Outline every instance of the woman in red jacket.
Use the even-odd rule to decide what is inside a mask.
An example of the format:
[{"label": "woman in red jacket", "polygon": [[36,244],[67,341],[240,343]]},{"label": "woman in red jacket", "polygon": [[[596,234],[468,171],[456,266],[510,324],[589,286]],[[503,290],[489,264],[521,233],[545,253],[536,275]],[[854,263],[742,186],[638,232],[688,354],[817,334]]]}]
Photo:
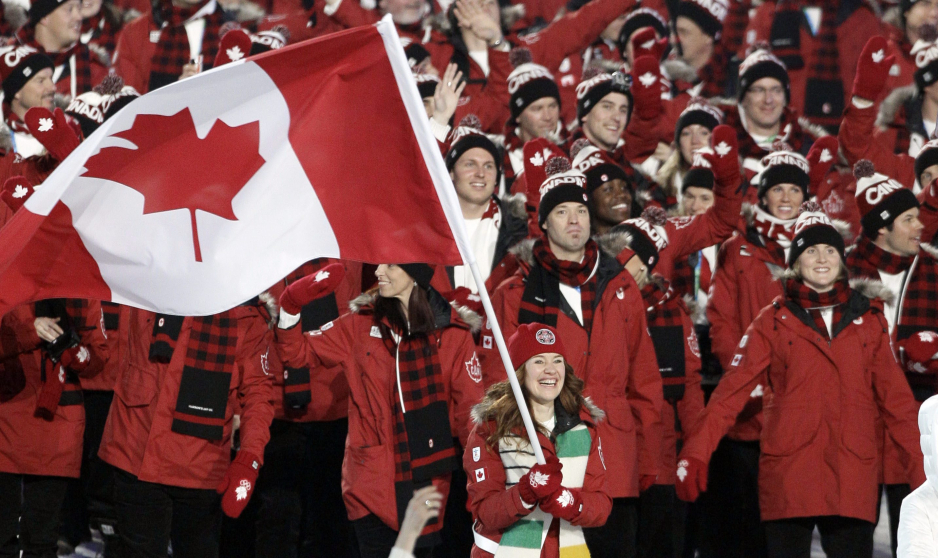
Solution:
[{"label": "woman in red jacket", "polygon": [[[291,369],[308,367],[314,377],[317,368],[344,365],[349,390],[348,433],[342,479],[343,498],[363,558],[386,558],[390,552],[407,505],[415,489],[434,484],[444,495],[448,494],[451,473],[458,465],[458,455],[468,436],[470,407],[482,398],[482,375],[471,331],[481,320],[471,311],[453,307],[429,285],[434,270],[425,264],[379,265],[376,274],[379,286],[349,303],[352,311],[305,336],[298,325],[301,307],[333,290],[345,275],[341,264],[334,264],[289,285],[281,296],[281,312],[277,331],[278,351],[285,367]],[[437,544],[444,514],[425,528],[417,549]]]},{"label": "woman in red jacket", "polygon": [[538,440],[547,461],[544,465],[536,463],[523,426],[517,403],[507,379],[490,387],[484,400],[473,408],[474,427],[462,462],[469,478],[470,506],[475,520],[472,558],[530,556],[533,549],[540,549],[541,558],[556,558],[563,554],[589,556],[581,527],[597,527],[604,524],[612,508],[612,500],[605,487],[605,467],[601,443],[595,425],[605,414],[582,395],[583,384],[566,361],[564,346],[555,329],[543,324],[530,323],[520,326],[510,339],[508,349],[513,363],[521,363],[516,373],[526,399],[526,404],[538,431]]},{"label": "woman in red jacket", "polygon": [[60,512],[69,478],[78,478],[81,470],[83,432],[86,424],[80,380],[98,374],[107,362],[109,353],[103,331],[101,307],[99,302],[57,299],[17,307],[3,317],[0,323],[0,468],[0,556],[44,557],[56,555]]},{"label": "woman in red jacket", "polygon": [[846,279],[843,238],[816,204],[806,204],[795,226],[788,260],[789,271],[784,293],[760,313],[743,336],[725,374],[702,415],[692,429],[678,461],[678,495],[692,502],[705,487],[709,457],[759,384],[764,388],[764,414],[759,465],[759,501],[769,557],[810,556],[812,532],[817,525],[827,557],[871,557],[877,509],[879,471],[876,421],[880,413],[898,445],[914,488],[924,481],[921,453],[917,445],[916,405],[904,376],[892,354],[882,302],[851,288]]}]

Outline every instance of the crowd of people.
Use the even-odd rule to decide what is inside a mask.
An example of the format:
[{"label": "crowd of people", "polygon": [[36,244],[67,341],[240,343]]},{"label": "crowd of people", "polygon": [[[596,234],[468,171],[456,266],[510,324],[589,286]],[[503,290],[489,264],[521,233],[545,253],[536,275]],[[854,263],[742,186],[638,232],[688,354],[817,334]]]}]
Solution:
[{"label": "crowd of people", "polygon": [[[94,300],[56,299],[20,306],[0,318],[0,557],[350,557],[809,557],[815,528],[829,558],[873,557],[873,530],[884,502],[894,557],[938,551],[914,533],[930,522],[926,475],[934,477],[933,403],[918,410],[938,389],[938,195],[938,0],[916,0],[305,0],[10,0],[0,4],[3,128],[0,132],[1,227],[83,139],[138,96],[225,63],[392,17],[455,191],[482,282],[465,266],[313,259],[239,307],[211,316],[172,316]],[[503,332],[514,369],[505,373],[490,318]],[[528,438],[521,405],[532,418],[537,440]],[[495,316],[486,317],[479,293],[490,295]],[[524,399],[516,400],[507,375],[516,376]]]}]

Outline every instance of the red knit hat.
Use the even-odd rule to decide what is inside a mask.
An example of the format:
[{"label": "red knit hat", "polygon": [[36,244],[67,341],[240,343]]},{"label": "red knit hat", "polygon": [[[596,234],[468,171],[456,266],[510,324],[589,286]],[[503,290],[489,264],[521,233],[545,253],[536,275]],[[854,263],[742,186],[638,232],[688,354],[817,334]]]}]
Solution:
[{"label": "red knit hat", "polygon": [[547,325],[538,323],[522,324],[508,340],[508,351],[513,365],[517,368],[534,356],[545,353],[557,353],[567,358],[564,346],[555,329]]}]

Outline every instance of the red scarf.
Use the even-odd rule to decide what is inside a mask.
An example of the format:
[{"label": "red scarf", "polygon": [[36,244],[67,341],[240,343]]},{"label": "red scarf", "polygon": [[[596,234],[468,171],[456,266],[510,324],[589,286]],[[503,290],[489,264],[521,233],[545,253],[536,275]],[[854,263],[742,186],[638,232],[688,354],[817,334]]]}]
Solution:
[{"label": "red scarf", "polygon": [[528,274],[519,312],[519,323],[543,323],[553,327],[557,326],[561,295],[558,283],[580,288],[583,327],[587,332],[591,332],[596,289],[596,277],[591,275],[596,266],[599,253],[597,243],[591,239],[586,243],[584,259],[580,262],[563,261],[556,258],[544,240],[540,239],[534,243],[533,254],[537,265],[532,266]]},{"label": "red scarf", "polygon": [[92,83],[91,62],[92,55],[87,46],[79,41],[66,50],[54,53],[48,52],[35,40],[34,28],[27,26],[20,31],[18,37],[21,42],[33,47],[50,58],[55,68],[64,66],[59,76],[59,81],[71,77],[71,58],[74,54],[75,66],[75,81],[74,88],[76,95],[80,95],[93,89],[96,84]]},{"label": "red scarf", "polygon": [[[737,130],[738,148],[740,156],[744,159],[750,158],[760,160],[770,152],[758,145],[748,132],[743,125],[738,106],[728,106],[724,105],[719,108],[725,112],[724,123]],[[792,151],[800,152],[803,144],[804,132],[798,122],[797,116],[790,107],[786,107],[782,114],[780,125],[780,132],[777,138],[790,146]]]},{"label": "red scarf", "polygon": [[750,227],[752,231],[756,233],[767,251],[772,254],[774,260],[780,265],[785,265],[785,252],[780,240],[790,243],[794,235],[794,229],[797,219],[784,220],[776,218],[756,205],[753,212],[753,218]]},{"label": "red scarf", "polygon": [[666,400],[673,403],[682,399],[685,393],[686,374],[685,347],[685,334],[683,315],[687,313],[685,307],[674,291],[662,277],[656,276],[649,284],[642,288],[641,293],[646,309],[647,324],[654,346],[663,386],[663,393]]},{"label": "red scarf", "polygon": [[[151,60],[149,83],[149,91],[177,81],[182,72],[183,66],[189,62],[191,53],[188,36],[184,24],[206,4],[185,8],[172,5],[171,0],[162,0],[160,10],[163,26],[160,30],[159,40]],[[201,53],[203,57],[202,69],[206,70],[211,68],[218,49],[220,38],[219,34],[223,18],[223,11],[218,5],[213,13],[204,16],[205,22]]]},{"label": "red scarf", "polygon": [[845,304],[849,300],[851,292],[848,281],[844,279],[836,282],[831,290],[821,293],[812,289],[799,280],[790,280],[786,282],[785,289],[787,298],[806,311],[811,316],[816,330],[828,341],[832,340],[822,315],[821,310],[829,308],[833,309],[831,325],[833,330],[839,324],[843,316]]}]

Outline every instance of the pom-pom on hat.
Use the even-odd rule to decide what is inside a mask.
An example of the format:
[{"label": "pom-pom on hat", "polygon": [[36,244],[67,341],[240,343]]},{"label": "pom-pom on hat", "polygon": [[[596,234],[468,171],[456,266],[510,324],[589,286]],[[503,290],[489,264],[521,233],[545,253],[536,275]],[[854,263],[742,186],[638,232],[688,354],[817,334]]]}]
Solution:
[{"label": "pom-pom on hat", "polygon": [[777,57],[767,50],[759,48],[755,50],[744,59],[739,68],[737,93],[739,102],[742,102],[751,85],[762,78],[770,77],[779,80],[785,92],[785,101],[787,105],[790,101],[790,79],[785,64]]},{"label": "pom-pom on hat", "polygon": [[722,111],[709,103],[706,99],[700,98],[693,98],[679,116],[675,130],[675,142],[679,142],[682,131],[687,127],[694,124],[703,126],[711,131],[722,123],[724,115]]},{"label": "pom-pom on hat", "polygon": [[577,170],[572,169],[569,159],[562,157],[553,157],[547,161],[545,168],[547,176],[539,189],[540,199],[538,210],[538,224],[542,226],[553,209],[560,204],[567,202],[572,202],[586,205],[588,198],[584,188],[586,184],[586,177]]},{"label": "pom-pom on hat", "polygon": [[543,98],[549,97],[557,100],[558,106],[561,101],[558,87],[553,76],[546,67],[534,63],[530,50],[518,46],[509,53],[509,60],[514,68],[507,78],[510,98],[511,123],[515,123],[518,116],[531,104]]},{"label": "pom-pom on hat", "polygon": [[630,191],[634,189],[625,171],[609,157],[606,152],[594,146],[585,138],[580,138],[571,148],[571,153],[573,157],[572,166],[586,176],[586,191],[589,197],[599,187],[606,183],[616,179],[622,179],[627,185]]},{"label": "pom-pom on hat", "polygon": [[46,68],[54,68],[53,61],[46,55],[39,52],[36,48],[26,45],[12,45],[0,47],[0,78],[2,78],[2,87],[5,102],[10,103],[17,92],[40,71]]},{"label": "pom-pom on hat", "polygon": [[606,96],[611,93],[620,93],[628,97],[628,120],[630,120],[634,103],[631,91],[631,76],[621,71],[617,71],[611,74],[602,72],[596,74],[590,73],[585,73],[582,80],[576,87],[577,105],[577,118],[581,124],[588,113]]},{"label": "pom-pom on hat", "polygon": [[556,329],[548,325],[537,323],[521,324],[508,341],[508,351],[513,366],[519,368],[531,358],[539,354],[552,353],[560,354],[566,359],[566,350]]},{"label": "pom-pom on hat", "polygon": [[65,112],[77,120],[81,127],[83,135],[86,138],[98,128],[101,124],[140,95],[133,86],[125,85],[123,79],[119,76],[112,74],[107,76],[91,91],[82,94],[71,100]]},{"label": "pom-pom on hat", "polygon": [[875,167],[871,161],[863,159],[854,165],[854,174],[857,180],[856,193],[856,201],[861,217],[861,223],[864,233],[871,238],[875,238],[879,229],[890,226],[899,215],[912,208],[919,207],[919,203],[912,191],[888,176],[875,172]]},{"label": "pom-pom on hat", "polygon": [[843,236],[834,226],[832,222],[817,202],[809,201],[802,204],[801,211],[795,225],[794,232],[787,264],[791,268],[805,250],[814,245],[825,244],[836,248],[841,259],[841,263],[845,261],[845,244]]},{"label": "pom-pom on hat", "polygon": [[473,148],[481,148],[492,154],[496,167],[496,185],[501,180],[501,164],[502,158],[498,148],[481,130],[481,122],[475,114],[469,114],[462,119],[457,127],[450,136],[450,147],[446,154],[445,161],[448,172],[452,171],[459,159],[467,151]]},{"label": "pom-pom on hat", "polygon": [[612,231],[625,234],[625,247],[633,251],[646,266],[650,272],[658,262],[660,251],[666,248],[668,244],[668,237],[664,227],[667,221],[667,214],[662,208],[652,206],[645,209],[639,218],[629,219],[615,226]]},{"label": "pom-pom on hat", "polygon": [[679,2],[675,15],[675,19],[680,16],[684,16],[693,21],[707,34],[716,39],[720,38],[723,28],[723,24],[728,13],[728,0],[683,0]]},{"label": "pom-pom on hat", "polygon": [[780,145],[778,150],[772,152],[762,158],[761,163],[764,168],[754,179],[758,185],[758,196],[760,200],[772,186],[785,183],[794,184],[801,188],[805,199],[809,197],[809,187],[810,183],[809,166],[807,159],[798,153],[791,151],[784,145]]}]

